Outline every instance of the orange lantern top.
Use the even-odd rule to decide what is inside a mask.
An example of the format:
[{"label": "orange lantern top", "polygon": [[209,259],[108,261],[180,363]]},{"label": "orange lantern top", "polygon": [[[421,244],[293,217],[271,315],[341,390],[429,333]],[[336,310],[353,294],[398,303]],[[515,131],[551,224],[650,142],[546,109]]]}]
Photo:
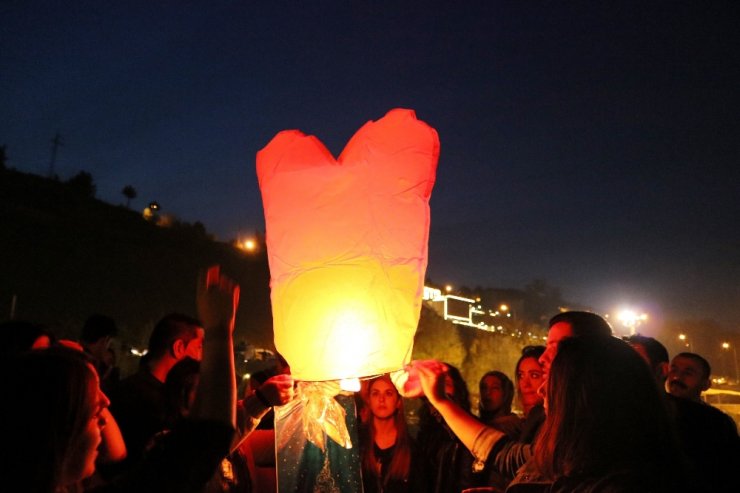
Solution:
[{"label": "orange lantern top", "polygon": [[360,128],[336,160],[317,138],[295,130],[281,131],[257,155],[257,173],[265,211],[267,248],[271,275],[271,293],[276,349],[288,360],[294,379],[309,381],[335,380],[367,376],[401,369],[410,360],[420,309],[427,259],[430,215],[429,201],[434,182],[439,152],[437,131],[415,117],[413,110],[393,109],[377,122],[370,121]]}]

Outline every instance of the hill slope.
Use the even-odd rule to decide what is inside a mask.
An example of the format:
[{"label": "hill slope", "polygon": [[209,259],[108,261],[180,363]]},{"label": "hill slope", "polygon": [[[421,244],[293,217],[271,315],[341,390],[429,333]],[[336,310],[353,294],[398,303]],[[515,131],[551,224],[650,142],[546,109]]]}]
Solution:
[{"label": "hill slope", "polygon": [[134,345],[144,345],[153,324],[166,313],[173,311],[194,315],[195,285],[199,269],[217,263],[242,286],[241,301],[237,319],[236,339],[262,347],[272,347],[272,331],[269,298],[269,271],[265,253],[249,256],[230,245],[212,241],[201,227],[184,224],[163,228],[144,220],[139,213],[91,198],[68,184],[34,175],[0,169],[0,320],[8,319],[15,298],[15,318],[44,323],[61,336],[76,338],[83,321],[92,313],[104,313],[114,318],[120,326],[122,340]]}]

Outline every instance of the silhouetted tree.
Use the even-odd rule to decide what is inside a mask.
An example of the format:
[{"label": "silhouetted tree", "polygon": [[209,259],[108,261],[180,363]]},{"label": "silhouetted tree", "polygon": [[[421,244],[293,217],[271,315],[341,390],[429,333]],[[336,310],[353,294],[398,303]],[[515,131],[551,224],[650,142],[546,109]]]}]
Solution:
[{"label": "silhouetted tree", "polygon": [[136,198],[137,194],[137,193],[134,187],[130,185],[126,185],[122,190],[122,194],[126,197],[127,201],[126,202],[126,207],[128,208],[132,199]]},{"label": "silhouetted tree", "polygon": [[88,198],[95,198],[96,188],[91,174],[85,171],[80,171],[78,174],[69,179],[66,183],[67,185],[72,191],[80,196]]},{"label": "silhouetted tree", "polygon": [[7,156],[6,151],[6,147],[7,146],[4,145],[0,146],[0,170],[4,170],[6,168]]}]

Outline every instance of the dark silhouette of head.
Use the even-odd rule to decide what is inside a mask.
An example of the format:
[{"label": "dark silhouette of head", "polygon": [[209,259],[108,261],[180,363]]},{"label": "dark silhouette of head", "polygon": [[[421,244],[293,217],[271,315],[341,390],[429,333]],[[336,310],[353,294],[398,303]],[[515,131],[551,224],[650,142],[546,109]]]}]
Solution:
[{"label": "dark silhouette of head", "polygon": [[564,322],[569,324],[573,333],[572,337],[607,337],[612,335],[612,329],[608,322],[603,318],[595,313],[582,311],[566,311],[558,314],[552,317],[549,322],[549,328],[559,323]]},{"label": "dark silhouette of head", "polygon": [[183,314],[175,313],[171,313],[162,318],[155,326],[150,337],[148,345],[148,356],[152,359],[157,359],[168,353],[176,340],[181,339],[186,343],[189,342],[197,337],[197,329],[202,326],[198,320]]},{"label": "dark silhouette of head", "polygon": [[98,314],[93,314],[85,322],[81,331],[80,342],[84,344],[93,344],[106,337],[111,338],[115,337],[117,334],[117,327],[114,320],[106,315]]}]

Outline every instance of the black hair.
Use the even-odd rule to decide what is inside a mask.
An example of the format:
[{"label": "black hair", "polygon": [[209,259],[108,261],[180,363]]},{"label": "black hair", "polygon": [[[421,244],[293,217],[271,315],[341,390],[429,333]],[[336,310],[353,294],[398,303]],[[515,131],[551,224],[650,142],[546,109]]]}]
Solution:
[{"label": "black hair", "polygon": [[89,343],[94,343],[105,337],[115,337],[117,334],[117,327],[114,320],[106,315],[98,314],[92,314],[85,322],[82,329],[80,339],[82,342]]},{"label": "black hair", "polygon": [[578,311],[566,311],[558,314],[552,317],[549,322],[549,327],[561,322],[565,322],[569,324],[573,332],[573,337],[608,337],[612,335],[612,329],[608,322],[600,316],[592,312]]}]

